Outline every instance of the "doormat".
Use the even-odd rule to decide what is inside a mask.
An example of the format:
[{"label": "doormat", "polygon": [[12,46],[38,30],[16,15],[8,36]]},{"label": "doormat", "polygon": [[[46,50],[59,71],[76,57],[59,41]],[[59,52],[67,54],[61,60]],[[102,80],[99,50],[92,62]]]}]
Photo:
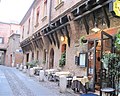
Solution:
[{"label": "doormat", "polygon": [[85,94],[80,94],[80,96],[99,96],[97,94],[89,93]]}]

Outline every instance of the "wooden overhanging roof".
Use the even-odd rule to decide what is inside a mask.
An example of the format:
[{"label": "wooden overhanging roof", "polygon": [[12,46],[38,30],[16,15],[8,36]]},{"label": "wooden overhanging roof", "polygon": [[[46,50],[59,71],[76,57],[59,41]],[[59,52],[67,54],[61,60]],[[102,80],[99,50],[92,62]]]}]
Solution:
[{"label": "wooden overhanging roof", "polygon": [[39,33],[41,32],[38,32],[34,34],[33,35],[22,42],[21,43],[20,45],[23,50],[23,52],[31,51],[37,48],[39,49],[43,49],[43,45],[44,45],[41,34]]},{"label": "wooden overhanging roof", "polygon": [[50,43],[50,44],[54,44],[56,47],[56,44],[59,49],[60,46],[60,42],[58,36],[58,34],[62,36],[66,36],[68,39],[68,46],[70,46],[70,38],[68,28],[67,28],[69,24],[69,21],[67,15],[66,15],[62,17],[56,21],[52,23],[42,30],[42,34],[47,38],[48,38],[48,39]]},{"label": "wooden overhanging roof", "polygon": [[43,49],[44,44],[42,38],[42,34],[41,36],[40,32],[35,32],[37,33],[33,34],[32,39],[33,44],[35,48],[42,49]]},{"label": "wooden overhanging roof", "polygon": [[27,39],[20,43],[20,45],[24,53],[30,51],[31,51],[35,48],[33,46],[30,38],[27,38]]},{"label": "wooden overhanging roof", "polygon": [[73,9],[71,13],[72,13],[74,17],[74,21],[82,20],[86,30],[87,34],[89,34],[89,26],[87,18],[90,13],[92,13],[92,20],[94,25],[95,23],[95,16],[96,14],[94,12],[101,8],[102,9],[102,13],[100,14],[103,14],[106,22],[107,26],[110,27],[110,23],[109,16],[107,14],[105,7],[107,4],[112,3],[112,0],[98,0],[98,2],[95,0],[89,0],[85,2],[80,5],[74,9]]}]

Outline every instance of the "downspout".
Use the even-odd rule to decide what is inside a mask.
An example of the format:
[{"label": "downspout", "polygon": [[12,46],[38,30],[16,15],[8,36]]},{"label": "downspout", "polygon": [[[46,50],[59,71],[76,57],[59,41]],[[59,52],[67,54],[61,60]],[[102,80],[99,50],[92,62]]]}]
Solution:
[{"label": "downspout", "polygon": [[50,26],[51,21],[51,17],[52,5],[52,0],[50,0],[49,12],[49,19],[48,26]]}]

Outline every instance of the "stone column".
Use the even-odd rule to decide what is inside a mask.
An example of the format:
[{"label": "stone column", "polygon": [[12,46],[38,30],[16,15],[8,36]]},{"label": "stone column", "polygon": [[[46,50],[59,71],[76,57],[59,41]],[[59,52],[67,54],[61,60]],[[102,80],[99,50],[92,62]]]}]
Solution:
[{"label": "stone column", "polygon": [[23,56],[23,65],[26,65],[27,57],[27,55],[25,53]]},{"label": "stone column", "polygon": [[61,92],[66,92],[67,81],[66,76],[62,75],[60,77],[60,83],[59,81],[60,85],[60,92],[63,93]]},{"label": "stone column", "polygon": [[37,50],[35,50],[34,53],[34,60],[37,60]]}]

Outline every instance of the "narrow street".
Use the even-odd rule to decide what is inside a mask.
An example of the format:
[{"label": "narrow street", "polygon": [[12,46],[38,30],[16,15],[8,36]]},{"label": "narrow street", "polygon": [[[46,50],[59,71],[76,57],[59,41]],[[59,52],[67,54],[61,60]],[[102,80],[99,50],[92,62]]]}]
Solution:
[{"label": "narrow street", "polygon": [[48,84],[50,83],[54,83],[56,82],[40,82],[34,77],[29,77],[26,73],[22,73],[22,72],[15,68],[6,67],[1,65],[0,66],[0,96],[74,96],[74,95],[68,92],[64,93],[60,93],[58,88],[57,83],[54,87],[53,84]]}]

